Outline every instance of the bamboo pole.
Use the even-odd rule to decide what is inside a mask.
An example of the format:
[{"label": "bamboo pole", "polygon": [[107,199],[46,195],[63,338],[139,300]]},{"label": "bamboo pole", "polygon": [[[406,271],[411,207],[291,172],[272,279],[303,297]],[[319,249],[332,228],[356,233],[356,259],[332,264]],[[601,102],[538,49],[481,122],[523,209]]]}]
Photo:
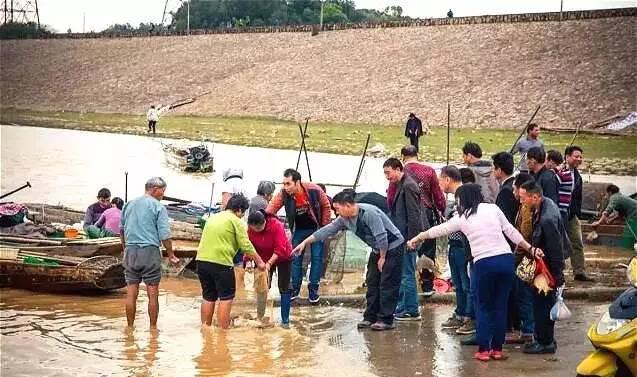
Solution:
[{"label": "bamboo pole", "polygon": [[580,129],[583,123],[584,122],[580,121],[575,131],[575,133],[568,146],[572,146],[575,140],[578,135]]},{"label": "bamboo pole", "polygon": [[[302,131],[301,138],[302,136],[302,141],[301,146],[300,146],[295,170],[297,170],[298,171],[302,154],[303,153],[304,145],[304,137],[307,131],[307,129],[309,121],[309,117],[306,117],[306,121],[304,129]],[[299,123],[299,127],[301,127],[300,125]]]},{"label": "bamboo pole", "polygon": [[372,134],[368,133],[365,145],[363,152],[361,156],[361,160],[357,173],[353,187],[354,191],[355,191],[358,185],[362,172],[364,165],[366,154],[371,136],[371,135]]},{"label": "bamboo pole", "polygon": [[541,106],[540,104],[539,104],[531,117],[526,124],[526,125],[521,131],[519,135],[515,140],[509,152],[509,153],[513,153],[515,146],[520,138],[521,138],[523,134],[532,122],[539,110]]}]

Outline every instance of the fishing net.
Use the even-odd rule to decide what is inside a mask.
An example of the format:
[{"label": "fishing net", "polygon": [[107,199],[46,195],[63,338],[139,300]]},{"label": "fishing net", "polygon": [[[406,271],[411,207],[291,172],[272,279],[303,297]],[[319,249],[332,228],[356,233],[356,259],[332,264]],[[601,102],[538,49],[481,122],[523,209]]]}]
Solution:
[{"label": "fishing net", "polygon": [[268,271],[263,271],[258,269],[254,269],[254,279],[253,286],[254,290],[258,293],[267,293],[269,289],[268,279],[269,275]]},{"label": "fishing net", "polygon": [[83,261],[77,264],[76,268],[92,268],[105,269],[120,263],[119,259],[113,256],[94,256]]},{"label": "fishing net", "polygon": [[370,248],[351,231],[339,232],[336,236],[327,241],[325,249],[327,254],[325,278],[333,283],[341,283],[345,271],[363,271],[367,263],[367,255]]}]

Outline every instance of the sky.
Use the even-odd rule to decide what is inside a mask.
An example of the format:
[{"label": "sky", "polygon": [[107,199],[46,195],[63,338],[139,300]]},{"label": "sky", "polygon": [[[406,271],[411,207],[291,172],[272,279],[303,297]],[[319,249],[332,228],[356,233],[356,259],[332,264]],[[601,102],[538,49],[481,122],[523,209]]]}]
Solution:
[{"label": "sky", "polygon": [[[66,32],[69,28],[74,32],[100,31],[115,23],[129,23],[135,26],[142,22],[161,23],[165,0],[38,0],[41,23],[51,26],[56,32]],[[495,14],[560,11],[560,0],[451,0],[444,1],[424,0],[354,0],[358,8],[382,9],[391,5],[400,5],[403,9],[403,15],[421,18],[445,17],[448,10],[452,9],[455,17]],[[631,7],[637,6],[637,0],[564,0],[563,10],[574,10]],[[180,0],[168,0],[168,11],[179,8]],[[24,3],[28,0],[18,0]]]}]

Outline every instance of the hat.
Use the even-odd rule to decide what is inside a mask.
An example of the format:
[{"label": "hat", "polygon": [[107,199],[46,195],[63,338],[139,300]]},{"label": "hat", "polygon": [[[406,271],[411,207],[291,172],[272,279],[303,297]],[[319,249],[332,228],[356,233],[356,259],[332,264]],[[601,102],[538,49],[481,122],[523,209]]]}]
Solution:
[{"label": "hat", "polygon": [[232,177],[236,177],[243,178],[243,170],[240,168],[228,168],[223,171],[222,177],[224,182],[228,180],[228,179]]}]

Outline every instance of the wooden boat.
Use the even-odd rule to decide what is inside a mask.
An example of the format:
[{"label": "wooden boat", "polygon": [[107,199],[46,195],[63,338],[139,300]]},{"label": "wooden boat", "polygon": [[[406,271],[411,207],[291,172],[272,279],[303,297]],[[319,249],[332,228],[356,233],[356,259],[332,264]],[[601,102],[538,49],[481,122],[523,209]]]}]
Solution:
[{"label": "wooden boat", "polygon": [[112,237],[96,239],[88,239],[74,240],[62,239],[36,238],[8,235],[0,235],[0,246],[17,248],[23,251],[39,252],[51,255],[81,257],[85,258],[103,255],[117,256],[121,256],[123,250],[120,239],[116,237]]},{"label": "wooden boat", "polygon": [[60,205],[53,205],[38,203],[26,203],[29,212],[26,217],[35,223],[42,224],[58,223],[65,224],[71,224],[83,222],[85,216],[84,212],[76,210]]},{"label": "wooden boat", "polygon": [[[117,258],[110,256],[99,256],[88,258],[62,257],[3,248],[3,259],[0,259],[0,287],[10,287],[41,291],[65,293],[88,293],[105,292],[125,287],[124,269],[121,263]],[[13,254],[8,257],[7,254]]]}]

